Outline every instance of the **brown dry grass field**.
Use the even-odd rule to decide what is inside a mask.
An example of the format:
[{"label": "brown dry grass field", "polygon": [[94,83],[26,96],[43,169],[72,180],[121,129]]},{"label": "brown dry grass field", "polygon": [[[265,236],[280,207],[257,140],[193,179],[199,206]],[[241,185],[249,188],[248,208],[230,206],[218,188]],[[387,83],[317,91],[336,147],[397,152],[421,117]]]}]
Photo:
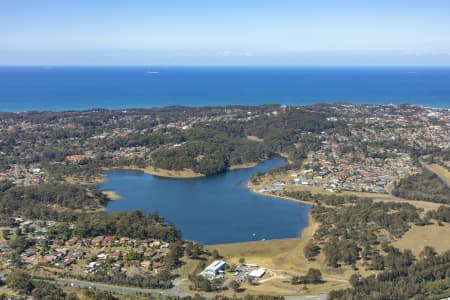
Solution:
[{"label": "brown dry grass field", "polygon": [[416,256],[423,250],[424,246],[430,246],[435,248],[438,253],[442,253],[450,249],[450,224],[444,222],[444,226],[439,226],[436,224],[424,226],[411,225],[411,229],[400,239],[392,243],[392,245],[401,249],[410,249]]},{"label": "brown dry grass field", "polygon": [[438,164],[431,164],[427,166],[435,173],[440,176],[444,179],[449,183],[450,183],[450,172],[444,167]]},{"label": "brown dry grass field", "polygon": [[[238,264],[240,258],[245,258],[246,263],[252,263],[268,269],[268,274],[263,277],[261,284],[256,286],[244,285],[248,293],[253,294],[267,294],[284,295],[307,294],[319,294],[326,293],[332,290],[345,288],[349,286],[347,279],[354,273],[350,268],[334,269],[326,267],[323,262],[324,258],[322,254],[318,256],[317,260],[311,262],[307,261],[303,254],[303,249],[309,239],[306,238],[298,238],[294,239],[289,239],[253,242],[219,245],[207,246],[208,250],[217,249],[227,262],[231,263]],[[308,285],[308,290],[300,290],[302,286],[291,285],[290,280],[293,275],[304,275],[309,268],[317,268],[321,270],[325,283],[314,285]]]},{"label": "brown dry grass field", "polygon": [[[228,263],[238,264],[240,258],[245,258],[246,263],[253,263],[268,268],[268,273],[262,280],[260,285],[256,286],[243,285],[248,293],[253,294],[264,293],[278,295],[292,295],[297,294],[302,295],[327,293],[332,290],[345,288],[349,287],[348,280],[354,272],[349,266],[344,266],[339,269],[330,268],[325,265],[323,253],[319,255],[315,261],[307,261],[303,254],[303,249],[314,229],[318,224],[313,223],[303,233],[303,238],[276,240],[207,246],[208,250],[217,249]],[[401,249],[410,249],[417,257],[425,245],[433,246],[439,253],[449,250],[450,225],[440,226],[435,224],[426,226],[419,226],[411,225],[411,229],[400,239],[391,244]],[[310,267],[321,270],[325,283],[316,285],[309,285],[306,291],[301,290],[302,286],[295,286],[290,284],[290,280],[293,275],[304,275]],[[366,270],[360,261],[357,266],[361,275],[367,276],[375,273]]]}]

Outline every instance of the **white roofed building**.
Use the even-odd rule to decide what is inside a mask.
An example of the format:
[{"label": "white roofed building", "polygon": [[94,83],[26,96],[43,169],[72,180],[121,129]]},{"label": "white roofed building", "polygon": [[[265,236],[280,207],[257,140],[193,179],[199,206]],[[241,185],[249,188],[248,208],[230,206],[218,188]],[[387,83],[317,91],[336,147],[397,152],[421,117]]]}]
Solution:
[{"label": "white roofed building", "polygon": [[211,280],[224,273],[226,262],[225,262],[221,260],[216,260],[204,269],[200,274],[201,275],[209,280]]},{"label": "white roofed building", "polygon": [[260,278],[264,276],[266,272],[266,269],[264,268],[259,268],[255,270],[253,270],[251,271],[248,276],[251,277],[256,278]]}]

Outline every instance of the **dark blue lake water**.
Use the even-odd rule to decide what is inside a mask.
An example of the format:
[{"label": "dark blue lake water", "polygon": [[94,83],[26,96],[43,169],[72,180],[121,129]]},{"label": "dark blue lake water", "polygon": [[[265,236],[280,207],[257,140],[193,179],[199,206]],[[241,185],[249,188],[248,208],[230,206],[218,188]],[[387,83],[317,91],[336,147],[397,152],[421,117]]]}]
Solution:
[{"label": "dark blue lake water", "polygon": [[77,110],[95,108],[105,108],[114,109],[176,105],[194,106],[239,104],[244,105],[272,104],[305,105],[314,103],[343,101],[358,104],[364,103],[377,104],[398,104],[407,103],[446,108],[450,108],[450,68],[317,68],[247,67],[235,68],[213,67],[207,68],[191,67],[0,67],[0,111],[57,110]]},{"label": "dark blue lake water", "polygon": [[138,209],[148,212],[156,211],[181,229],[184,238],[197,241],[204,244],[212,244],[298,237],[302,229],[308,225],[308,214],[311,206],[303,204],[259,195],[251,193],[246,186],[248,180],[255,172],[267,170],[284,164],[283,159],[266,161],[253,168],[232,171],[216,176],[194,179],[168,179],[136,172],[124,171],[113,171],[108,174],[104,183],[99,186],[101,190],[115,190],[122,198],[117,201],[112,201],[108,204],[107,211],[128,211]]}]

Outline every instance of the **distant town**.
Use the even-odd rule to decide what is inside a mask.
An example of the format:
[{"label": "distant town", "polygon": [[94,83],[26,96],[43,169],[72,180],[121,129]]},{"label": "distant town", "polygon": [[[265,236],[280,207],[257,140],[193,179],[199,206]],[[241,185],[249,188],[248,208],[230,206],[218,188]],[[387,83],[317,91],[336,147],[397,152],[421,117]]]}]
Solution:
[{"label": "distant town", "polygon": [[[275,118],[279,114],[296,108],[281,106],[254,109],[241,107],[213,109],[211,114],[205,110],[200,112],[178,111],[181,121],[169,115],[163,120],[154,112],[147,114],[143,111],[131,111],[108,112],[112,117],[94,121],[96,126],[76,121],[77,117],[87,123],[89,118],[105,114],[100,111],[64,114],[60,117],[56,117],[57,113],[40,113],[44,115],[54,115],[51,119],[35,120],[35,113],[30,113],[30,120],[26,119],[27,113],[23,113],[23,117],[17,118],[17,114],[3,114],[0,125],[4,137],[0,138],[2,165],[0,179],[12,181],[16,185],[26,186],[39,184],[48,180],[48,168],[53,165],[65,165],[70,164],[85,167],[100,159],[106,166],[134,165],[138,164],[144,167],[155,164],[155,157],[159,152],[181,150],[190,144],[189,138],[177,137],[158,145],[150,143],[122,143],[127,137],[150,136],[173,133],[178,135],[208,124],[225,122],[250,123],[263,115]],[[349,133],[326,130],[316,133],[299,129],[299,141],[293,141],[294,147],[299,147],[303,136],[313,135],[315,139],[320,141],[320,147],[307,153],[306,157],[302,162],[302,168],[285,183],[291,183],[320,187],[329,191],[348,190],[380,193],[389,192],[393,183],[399,179],[419,172],[420,166],[416,164],[411,156],[411,149],[417,152],[436,149],[450,149],[450,113],[448,109],[435,109],[409,105],[399,106],[343,105],[316,106],[306,107],[306,111],[325,113],[327,123],[344,123]],[[450,160],[443,156],[438,158],[444,167],[450,168]],[[33,144],[25,138],[34,134],[39,143]],[[247,139],[258,144],[258,137],[249,135]],[[7,145],[12,137],[21,139]],[[242,159],[236,164],[248,162]],[[156,167],[162,164],[157,161]]]}]

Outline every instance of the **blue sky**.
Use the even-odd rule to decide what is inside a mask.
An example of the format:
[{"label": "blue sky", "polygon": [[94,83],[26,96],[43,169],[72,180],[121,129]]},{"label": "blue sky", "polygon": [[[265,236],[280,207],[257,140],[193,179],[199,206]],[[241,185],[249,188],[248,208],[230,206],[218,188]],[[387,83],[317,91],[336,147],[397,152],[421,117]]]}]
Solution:
[{"label": "blue sky", "polygon": [[325,66],[342,65],[421,65],[450,66],[450,0],[417,1],[353,0],[349,1],[251,0],[188,0],[137,0],[133,1],[95,0],[0,0],[0,65],[309,65]]}]

